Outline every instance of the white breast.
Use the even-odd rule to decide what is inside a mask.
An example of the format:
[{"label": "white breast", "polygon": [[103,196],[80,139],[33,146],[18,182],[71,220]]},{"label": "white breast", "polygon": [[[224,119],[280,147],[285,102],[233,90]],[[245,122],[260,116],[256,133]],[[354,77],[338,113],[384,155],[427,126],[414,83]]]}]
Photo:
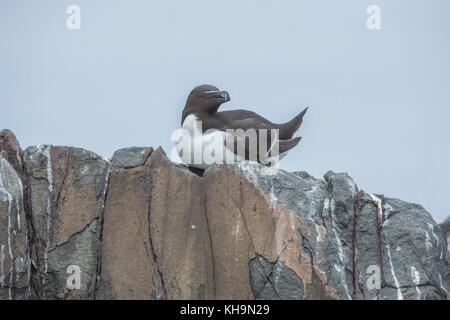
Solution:
[{"label": "white breast", "polygon": [[186,117],[182,125],[182,129],[183,129],[187,130],[193,134],[194,132],[201,133],[201,131],[199,127],[197,126],[201,124],[201,121],[194,115],[190,115]]},{"label": "white breast", "polygon": [[183,122],[181,130],[181,139],[177,141],[176,146],[177,152],[181,159],[184,163],[196,168],[205,169],[216,162],[220,164],[240,161],[237,156],[226,148],[224,143],[227,136],[227,132],[216,130],[213,131],[209,130],[203,135],[201,128],[201,122],[195,115],[189,115]]}]

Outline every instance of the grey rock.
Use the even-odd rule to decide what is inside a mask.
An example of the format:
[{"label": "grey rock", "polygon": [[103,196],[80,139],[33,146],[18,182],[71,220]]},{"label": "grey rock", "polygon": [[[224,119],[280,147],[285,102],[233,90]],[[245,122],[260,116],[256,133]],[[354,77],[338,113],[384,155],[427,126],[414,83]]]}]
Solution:
[{"label": "grey rock", "polygon": [[304,288],[302,280],[298,277],[296,273],[288,268],[280,261],[276,261],[275,263],[271,263],[263,257],[258,256],[251,260],[249,264],[250,278],[250,285],[255,298],[259,300],[301,300],[303,296],[303,292]]},{"label": "grey rock", "polygon": [[[36,246],[36,264],[38,279],[35,290],[39,298],[52,299],[88,299],[93,298],[94,294],[100,244],[102,213],[107,179],[108,163],[96,154],[79,148],[63,147],[55,147],[48,145],[28,147],[24,153],[24,162],[27,169],[31,206],[33,211],[31,216],[35,237],[34,242]],[[70,265],[78,265],[82,272],[82,285],[80,290],[72,291],[67,288],[66,281],[69,276],[66,269]]]},{"label": "grey rock", "polygon": [[[79,233],[72,236],[69,241],[59,246],[52,249],[48,252],[48,256],[50,264],[48,272],[52,274],[54,285],[49,288],[48,296],[60,299],[93,299],[95,289],[96,271],[96,266],[100,247],[98,239],[98,220],[94,219],[86,228]],[[68,278],[70,275],[71,267],[79,268],[80,280],[80,288],[70,290],[67,285]]]},{"label": "grey rock", "polygon": [[10,163],[0,155],[0,299],[24,299],[28,297],[28,290],[30,279],[30,262],[27,244],[27,228],[25,218],[23,192],[23,187],[21,179]]},{"label": "grey rock", "polygon": [[441,229],[447,242],[447,249],[449,252],[450,254],[450,217],[448,217],[445,221],[440,224]]},{"label": "grey rock", "polygon": [[255,298],[258,298],[263,289],[268,281],[268,277],[270,277],[275,263],[271,263],[266,259],[258,255],[249,262],[250,285]]},{"label": "grey rock", "polygon": [[[338,174],[331,172],[325,173],[324,180],[316,179],[304,172],[288,173],[280,170],[274,175],[262,175],[258,165],[248,164],[244,166],[236,166],[236,170],[242,170],[253,183],[257,185],[277,203],[295,212],[300,217],[306,218],[304,223],[311,231],[310,235],[303,235],[308,250],[313,258],[315,265],[326,271],[329,283],[338,288],[340,299],[448,299],[449,274],[448,251],[443,233],[431,216],[422,206],[380,196],[371,195],[359,190],[351,178],[345,173]],[[381,271],[381,287],[378,291],[367,286],[369,266],[379,266]],[[315,238],[312,222],[323,226],[327,232],[324,241],[320,244]],[[378,207],[377,198],[382,206]]]},{"label": "grey rock", "polygon": [[442,230],[444,234],[446,234],[450,232],[450,217],[447,217],[440,225]]},{"label": "grey rock", "polygon": [[142,147],[127,147],[129,148],[118,149],[114,154],[111,160],[111,163],[114,168],[120,168],[125,169],[134,168],[143,165],[146,160],[149,156],[153,150],[152,148]]},{"label": "grey rock", "polygon": [[381,272],[380,238],[378,226],[379,222],[378,217],[377,205],[368,194],[362,194],[359,198],[356,214],[354,231],[355,235],[353,239],[354,243],[354,264],[355,290],[361,298],[372,300],[379,299],[379,291],[375,288],[366,286],[367,278],[372,274],[370,267],[375,266],[379,267]]},{"label": "grey rock", "polygon": [[[384,202],[384,218],[381,230],[382,244],[383,273],[386,287],[395,288],[395,296],[389,298],[406,299],[412,296],[416,299],[448,299],[449,280],[450,280],[448,251],[446,249],[445,240],[441,229],[431,216],[422,206],[405,202],[397,199],[386,198]],[[381,295],[388,296],[383,290],[382,288]]]}]

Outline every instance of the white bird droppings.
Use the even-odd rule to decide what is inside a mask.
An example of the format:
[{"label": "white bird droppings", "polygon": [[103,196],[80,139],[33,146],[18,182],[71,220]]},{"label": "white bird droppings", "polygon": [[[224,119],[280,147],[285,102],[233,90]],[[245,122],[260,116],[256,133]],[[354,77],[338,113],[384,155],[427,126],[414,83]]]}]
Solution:
[{"label": "white bird droppings", "polygon": [[395,285],[397,289],[397,294],[398,300],[403,300],[403,295],[402,295],[399,282],[395,274],[395,273],[394,269],[390,252],[390,246],[388,245],[386,245],[387,248],[387,252],[392,275],[394,280]]}]

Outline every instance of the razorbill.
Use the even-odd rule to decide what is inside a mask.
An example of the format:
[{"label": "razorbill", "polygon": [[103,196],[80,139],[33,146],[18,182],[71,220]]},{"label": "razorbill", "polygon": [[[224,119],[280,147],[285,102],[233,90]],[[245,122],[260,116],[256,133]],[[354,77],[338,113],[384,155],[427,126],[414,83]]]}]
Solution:
[{"label": "razorbill", "polygon": [[252,111],[242,110],[235,110],[218,112],[219,107],[224,103],[230,101],[230,94],[226,91],[222,91],[211,85],[201,85],[196,87],[190,92],[182,115],[180,132],[174,140],[176,140],[176,151],[184,163],[195,168],[204,169],[214,163],[226,163],[239,162],[245,160],[256,161],[265,165],[272,165],[286,155],[287,151],[296,146],[302,137],[294,137],[302,122],[303,118],[308,108],[305,109],[293,119],[283,124],[275,124]]}]

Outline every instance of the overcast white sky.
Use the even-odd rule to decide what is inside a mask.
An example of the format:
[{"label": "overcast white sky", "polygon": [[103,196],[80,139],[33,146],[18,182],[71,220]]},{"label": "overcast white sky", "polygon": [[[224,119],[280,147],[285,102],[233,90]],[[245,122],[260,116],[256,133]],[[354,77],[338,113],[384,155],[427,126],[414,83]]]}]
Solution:
[{"label": "overcast white sky", "polygon": [[[304,170],[319,178],[328,170],[348,172],[363,190],[422,204],[439,221],[450,215],[450,35],[450,0],[359,0],[289,0],[115,1],[109,0],[31,1],[1,0],[0,5],[0,127],[13,130],[24,147],[35,144],[71,145],[89,149],[109,158],[117,148],[129,146],[163,146],[168,155],[172,147],[171,132],[178,127],[187,94],[195,85],[209,83],[229,92],[232,100],[222,109],[248,108],[275,122],[287,121],[306,106],[310,106],[300,133],[304,140],[281,162],[281,167],[290,171]],[[66,8],[72,4],[81,7],[81,30],[66,29]],[[381,30],[368,30],[366,8],[373,3],[381,8]]]}]

